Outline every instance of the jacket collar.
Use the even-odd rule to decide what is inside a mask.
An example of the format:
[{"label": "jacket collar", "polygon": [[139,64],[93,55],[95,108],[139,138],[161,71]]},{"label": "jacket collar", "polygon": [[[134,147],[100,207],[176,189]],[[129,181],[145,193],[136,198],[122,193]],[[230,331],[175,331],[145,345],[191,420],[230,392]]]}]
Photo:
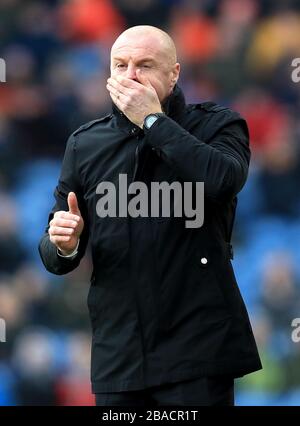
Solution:
[{"label": "jacket collar", "polygon": [[[184,95],[182,91],[177,84],[176,84],[172,92],[168,97],[163,103],[162,106],[163,110],[168,116],[176,121],[185,109],[186,104]],[[112,102],[112,111],[117,120],[117,123],[119,127],[125,130],[131,131],[136,128],[139,129],[138,127],[134,125],[116,105]]]},{"label": "jacket collar", "polygon": [[186,106],[185,98],[183,92],[180,87],[176,84],[172,92],[162,105],[163,111],[171,118],[177,120],[183,112]]}]

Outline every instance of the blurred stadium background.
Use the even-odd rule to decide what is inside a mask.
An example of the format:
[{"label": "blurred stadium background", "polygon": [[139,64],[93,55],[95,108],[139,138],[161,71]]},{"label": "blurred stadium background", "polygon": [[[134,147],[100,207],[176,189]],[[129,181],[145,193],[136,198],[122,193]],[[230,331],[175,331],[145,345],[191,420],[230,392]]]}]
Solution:
[{"label": "blurred stadium background", "polygon": [[60,277],[45,272],[38,255],[37,244],[46,224],[48,212],[54,201],[53,196],[67,136],[81,124],[109,112],[111,103],[105,85],[109,70],[109,49],[116,35],[129,26],[140,24],[151,24],[167,30],[175,39],[182,68],[180,82],[189,103],[213,100],[238,110],[247,118],[251,135],[252,159],[249,180],[240,195],[234,234],[235,256],[233,263],[241,290],[247,305],[265,369],[237,381],[236,405],[300,405],[300,343],[292,342],[292,319],[300,316],[300,171],[299,138],[300,84],[292,83],[292,59],[300,56],[300,1],[281,0],[56,0],[42,1],[0,0],[0,57],[7,61],[7,83],[0,83],[0,317],[6,320],[7,343],[0,343],[0,405],[94,405],[89,379],[91,332],[86,303],[91,266],[90,256],[86,256],[76,272]]}]

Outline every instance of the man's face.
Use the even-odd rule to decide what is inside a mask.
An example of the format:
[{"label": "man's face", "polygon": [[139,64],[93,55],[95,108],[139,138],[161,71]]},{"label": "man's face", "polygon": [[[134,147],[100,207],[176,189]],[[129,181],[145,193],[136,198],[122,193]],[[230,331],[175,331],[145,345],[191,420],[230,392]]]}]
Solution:
[{"label": "man's face", "polygon": [[142,73],[146,76],[156,91],[160,101],[162,103],[171,92],[177,80],[179,72],[179,64],[173,62],[168,58],[163,48],[156,38],[150,37],[142,37],[134,40],[133,36],[119,40],[113,48],[111,54],[111,77],[122,76],[138,81],[136,70],[140,69]]}]

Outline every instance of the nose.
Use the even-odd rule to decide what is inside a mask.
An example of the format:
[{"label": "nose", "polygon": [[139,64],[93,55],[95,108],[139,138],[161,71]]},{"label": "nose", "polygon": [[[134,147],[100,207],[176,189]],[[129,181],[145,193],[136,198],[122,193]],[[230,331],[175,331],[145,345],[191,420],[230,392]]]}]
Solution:
[{"label": "nose", "polygon": [[135,80],[137,79],[136,72],[136,68],[134,64],[130,63],[129,63],[127,68],[126,77],[129,79]]}]

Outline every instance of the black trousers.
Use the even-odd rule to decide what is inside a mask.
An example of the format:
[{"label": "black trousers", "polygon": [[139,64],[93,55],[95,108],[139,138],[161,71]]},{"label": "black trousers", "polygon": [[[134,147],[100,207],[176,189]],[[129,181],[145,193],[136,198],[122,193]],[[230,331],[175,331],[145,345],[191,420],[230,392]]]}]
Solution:
[{"label": "black trousers", "polygon": [[143,406],[147,407],[160,406],[234,406],[234,378],[226,376],[219,376],[217,377],[206,377],[152,387],[143,390],[131,391],[96,393],[95,396],[97,406]]}]

